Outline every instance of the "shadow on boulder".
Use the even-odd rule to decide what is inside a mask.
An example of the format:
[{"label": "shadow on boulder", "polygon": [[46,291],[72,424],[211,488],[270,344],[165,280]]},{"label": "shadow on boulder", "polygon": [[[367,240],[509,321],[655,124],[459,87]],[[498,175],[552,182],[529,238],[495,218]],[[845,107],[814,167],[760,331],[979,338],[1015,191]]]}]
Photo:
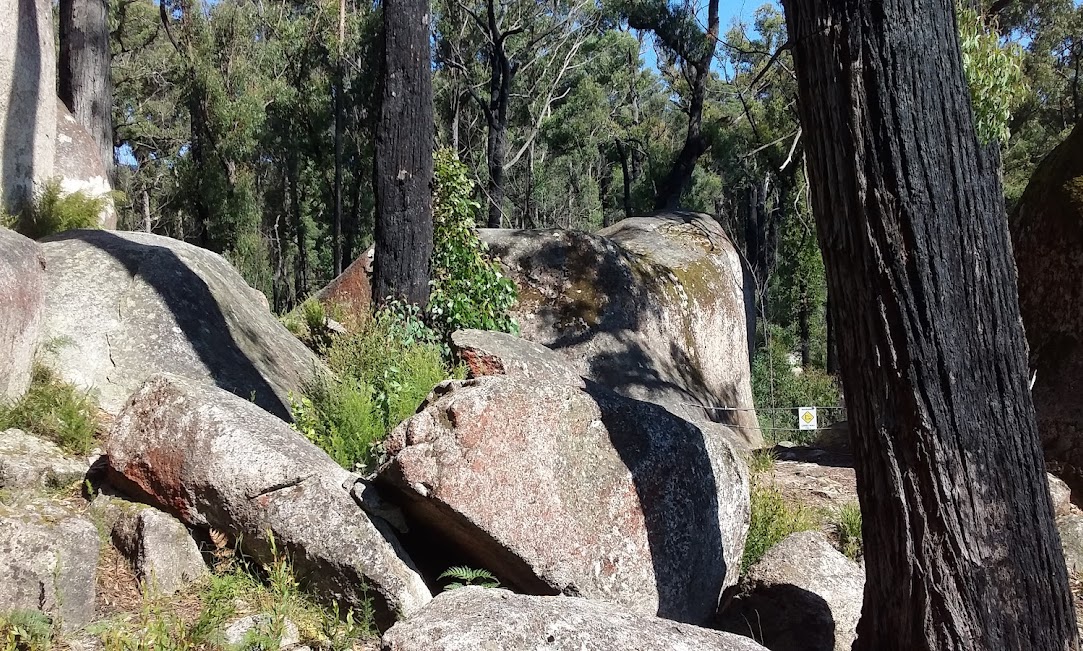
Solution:
[{"label": "shadow on boulder", "polygon": [[771,651],[833,651],[836,647],[836,624],[829,604],[819,595],[794,585],[786,584],[759,587],[754,593],[734,603],[723,614],[718,628],[752,638]]}]

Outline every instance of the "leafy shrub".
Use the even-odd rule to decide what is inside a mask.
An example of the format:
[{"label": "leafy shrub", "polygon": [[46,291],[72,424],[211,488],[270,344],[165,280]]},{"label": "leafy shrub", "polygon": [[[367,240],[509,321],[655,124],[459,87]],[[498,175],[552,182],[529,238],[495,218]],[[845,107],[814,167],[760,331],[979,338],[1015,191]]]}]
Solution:
[{"label": "leafy shrub", "polygon": [[750,526],[741,562],[742,572],[746,572],[751,566],[763,558],[769,549],[793,533],[817,528],[818,524],[815,512],[807,507],[787,503],[779,489],[754,481],[751,490],[751,511]]},{"label": "leafy shrub", "polygon": [[370,467],[376,460],[376,444],[384,439],[389,431],[415,412],[420,404],[436,384],[448,378],[450,374],[443,360],[441,348],[434,342],[435,336],[420,320],[417,312],[398,307],[381,309],[357,332],[334,337],[326,351],[326,360],[336,376],[317,378],[306,387],[304,395],[293,399],[294,427],[348,469]]},{"label": "leafy shrub", "polygon": [[50,648],[53,634],[53,626],[48,616],[38,611],[28,610],[17,610],[0,615],[0,651],[44,651]]},{"label": "leafy shrub", "polygon": [[972,9],[960,4],[957,8],[957,20],[965,74],[968,82],[978,138],[985,143],[993,141],[1007,142],[1010,136],[1009,123],[1013,111],[1023,100],[1028,90],[1023,71],[1024,50],[1018,43],[1002,44],[999,34],[994,25],[987,25],[982,16]]},{"label": "leafy shrub", "polygon": [[18,428],[54,442],[69,452],[79,454],[86,454],[90,451],[98,425],[96,415],[97,409],[89,395],[62,381],[49,368],[37,363],[33,368],[31,386],[21,399],[10,405],[0,405],[0,430]]},{"label": "leafy shrub", "polygon": [[111,199],[107,196],[91,196],[81,190],[70,194],[63,194],[59,180],[51,180],[43,185],[32,201],[28,203],[20,213],[9,220],[12,229],[32,239],[38,239],[60,232],[74,229],[99,228],[99,216]]},{"label": "leafy shrub", "polygon": [[470,328],[518,333],[518,327],[509,312],[517,300],[517,290],[514,282],[501,273],[499,262],[490,258],[486,253],[487,245],[478,238],[475,226],[476,214],[481,206],[471,198],[473,186],[466,166],[459,162],[451,150],[445,149],[435,153],[436,190],[434,200],[434,249],[431,260],[432,273],[430,302],[428,308],[429,318],[435,330],[446,338],[454,330]]},{"label": "leafy shrub", "polygon": [[451,579],[453,580],[444,587],[445,591],[468,586],[478,586],[486,588],[496,588],[500,587],[499,581],[488,570],[471,568],[466,566],[453,566],[441,574],[438,579]]},{"label": "leafy shrub", "polygon": [[814,435],[813,431],[799,431],[796,408],[804,406],[814,406],[824,408],[817,414],[819,427],[824,428],[845,417],[840,387],[835,379],[820,369],[809,367],[795,373],[790,363],[789,356],[793,346],[792,338],[786,330],[772,326],[766,344],[757,351],[752,364],[752,389],[760,425],[766,439],[773,443],[782,440],[790,440],[799,444],[809,443]]},{"label": "leafy shrub", "polygon": [[856,561],[863,554],[862,531],[862,519],[859,504],[848,504],[838,509],[836,513],[833,528],[841,550],[845,555]]}]

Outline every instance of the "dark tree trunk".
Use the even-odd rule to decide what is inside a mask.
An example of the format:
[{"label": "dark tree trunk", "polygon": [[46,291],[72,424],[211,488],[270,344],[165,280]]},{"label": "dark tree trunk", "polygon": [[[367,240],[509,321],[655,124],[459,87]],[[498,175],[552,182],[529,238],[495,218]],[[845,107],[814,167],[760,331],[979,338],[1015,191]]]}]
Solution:
[{"label": "dark tree trunk", "polygon": [[297,254],[295,260],[295,272],[294,276],[296,300],[301,302],[306,298],[308,290],[307,232],[306,226],[301,211],[300,188],[298,163],[295,153],[290,155],[287,164],[287,173],[289,178],[290,210]]},{"label": "dark tree trunk", "polygon": [[506,124],[494,124],[489,130],[487,152],[489,178],[487,186],[487,191],[489,202],[487,221],[487,228],[498,228],[502,227],[503,206],[505,187],[504,179],[505,173],[506,147],[506,136],[507,128]]},{"label": "dark tree trunk", "polygon": [[623,205],[625,218],[632,218],[631,187],[632,179],[630,174],[629,155],[627,148],[622,140],[616,139],[616,145],[621,161],[623,181]]},{"label": "dark tree trunk", "polygon": [[[688,111],[689,119],[685,142],[677,155],[669,172],[657,190],[654,206],[656,210],[679,208],[681,197],[690,185],[695,166],[699,159],[708,150],[708,142],[702,131],[702,116],[706,92],[706,84],[710,69],[709,64],[701,69],[697,67]],[[712,0],[716,12],[717,0]]]},{"label": "dark tree trunk", "polygon": [[108,176],[112,179],[114,172],[114,159],[112,113],[113,106],[110,67],[111,58],[109,46],[108,0],[59,0],[60,48],[58,83],[58,94],[80,125],[84,127],[98,146],[98,154]]},{"label": "dark tree trunk", "polygon": [[391,298],[424,307],[429,299],[429,266],[433,243],[432,198],[434,127],[429,40],[431,17],[428,0],[385,0],[383,12],[383,49],[381,79],[381,101],[376,131],[375,172],[376,220],[373,296],[378,302]]},{"label": "dark tree trunk", "polygon": [[341,274],[343,269],[342,240],[343,205],[343,176],[342,145],[345,117],[344,94],[344,64],[340,53],[336,74],[336,87],[334,91],[335,130],[334,135],[334,164],[335,168],[334,189],[334,209],[332,241],[333,276],[336,277]]},{"label": "dark tree trunk", "polygon": [[825,302],[826,346],[826,372],[831,375],[837,375],[839,370],[835,327],[833,323],[830,294]]},{"label": "dark tree trunk", "polygon": [[811,364],[810,345],[809,298],[808,296],[809,290],[807,281],[803,278],[799,283],[798,330],[801,362],[802,368],[806,368]]},{"label": "dark tree trunk", "polygon": [[1079,648],[1070,592],[1044,471],[1027,381],[1026,350],[1015,286],[1016,280],[997,169],[990,169],[975,136],[950,0],[860,2],[784,1],[798,80],[800,117],[806,138],[814,210],[827,273],[857,472],[867,577],[855,651],[1057,651]]}]

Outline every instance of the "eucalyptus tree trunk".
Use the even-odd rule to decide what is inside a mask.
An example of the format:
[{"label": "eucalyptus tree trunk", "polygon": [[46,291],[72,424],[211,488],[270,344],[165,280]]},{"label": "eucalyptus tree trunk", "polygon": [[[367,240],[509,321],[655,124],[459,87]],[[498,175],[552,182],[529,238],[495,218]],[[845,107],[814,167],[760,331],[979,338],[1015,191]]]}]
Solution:
[{"label": "eucalyptus tree trunk", "polygon": [[381,103],[376,127],[375,174],[376,215],[373,296],[377,301],[394,299],[424,307],[429,299],[429,263],[433,245],[432,195],[434,139],[435,135],[429,41],[431,17],[428,0],[385,0],[383,14],[383,47],[381,81]]},{"label": "eucalyptus tree trunk", "polygon": [[867,577],[855,651],[1056,651],[1079,648],[1068,580],[1047,486],[1027,381],[1027,352],[1017,298],[1015,272],[995,157],[982,155],[972,121],[951,0],[884,0],[880,2],[784,1],[799,89],[799,112],[806,139],[814,211],[825,264],[857,473]]},{"label": "eucalyptus tree trunk", "polygon": [[112,112],[113,105],[110,67],[111,57],[109,45],[108,0],[59,0],[60,54],[58,62],[58,95],[81,126],[87,131],[98,147],[98,155],[108,176],[112,177],[114,172],[114,158]]}]

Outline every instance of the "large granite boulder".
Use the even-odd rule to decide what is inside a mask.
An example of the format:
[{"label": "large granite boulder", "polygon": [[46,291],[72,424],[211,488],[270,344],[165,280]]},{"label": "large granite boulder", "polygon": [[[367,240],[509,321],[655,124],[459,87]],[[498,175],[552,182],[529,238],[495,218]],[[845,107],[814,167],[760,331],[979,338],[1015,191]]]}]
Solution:
[{"label": "large granite boulder", "polygon": [[1063,479],[1078,496],[1083,488],[1083,326],[1083,203],[1083,125],[1083,121],[1037,167],[1009,219],[1018,276],[1019,305],[1029,345],[1031,370],[1035,373],[1032,392],[1039,432],[1049,469]]},{"label": "large granite boulder", "polygon": [[151,373],[164,372],[217,385],[285,419],[290,418],[288,392],[299,390],[322,363],[269,312],[262,294],[248,286],[226,259],[212,252],[166,237],[146,233],[83,230],[66,232],[43,240],[42,247],[48,264],[44,337],[60,342],[44,359],[64,380],[95,392],[101,408],[115,415],[129,397]]},{"label": "large granite boulder", "polygon": [[479,233],[519,286],[519,303],[514,313],[525,339],[550,347],[575,364],[579,374],[610,388],[622,395],[659,404],[675,414],[702,423],[721,422],[731,425],[743,443],[760,448],[762,440],[752,402],[742,267],[738,253],[718,224],[707,215],[676,212],[626,219],[595,234],[557,229],[530,231],[487,229]]},{"label": "large granite boulder", "polygon": [[99,554],[99,538],[94,523],[56,500],[40,499],[12,507],[0,505],[0,613],[16,610],[39,610],[47,614],[66,631],[78,629],[93,620],[96,607],[96,571]]},{"label": "large granite boulder", "polygon": [[70,458],[54,443],[40,439],[17,429],[10,429],[5,431],[0,431],[0,488],[21,489],[61,488],[83,479],[89,470],[89,465],[85,460]]},{"label": "large granite boulder", "polygon": [[367,317],[372,304],[371,275],[373,270],[374,248],[370,246],[338,276],[315,294],[314,298],[324,305],[332,315],[341,316],[354,323]]},{"label": "large granite boulder", "polygon": [[744,462],[726,437],[705,435],[701,429],[653,404],[626,398],[594,383],[577,386],[511,376],[447,382],[437,387],[419,413],[394,430],[385,446],[392,459],[379,470],[376,484],[405,510],[411,526],[431,532],[430,538],[465,556],[473,565],[490,569],[505,585],[533,594],[568,594],[611,601],[639,613],[693,623],[705,622],[715,611],[721,591],[737,579],[741,554],[749,523],[749,479]]},{"label": "large granite boulder", "polygon": [[0,227],[0,403],[19,398],[29,387],[36,348],[40,339],[42,315],[45,298],[45,260],[38,244],[8,229]]},{"label": "large granite boulder", "polygon": [[371,519],[351,493],[356,478],[297,432],[248,401],[214,387],[173,376],[157,375],[149,379],[133,396],[117,418],[104,446],[108,460],[110,481],[126,493],[167,510],[191,526],[217,529],[240,541],[243,550],[261,562],[273,561],[272,538],[280,553],[288,554],[302,583],[321,595],[360,608],[372,598],[380,624],[388,624],[396,615],[409,616],[431,599],[431,594],[387,525]]},{"label": "large granite boulder", "polygon": [[52,2],[48,0],[0,0],[0,75],[0,183],[0,209],[13,213],[32,197],[35,186],[51,178],[54,156],[57,101],[56,92],[56,60],[52,16]]},{"label": "large granite boulder", "polygon": [[861,614],[865,576],[862,567],[836,550],[821,532],[806,531],[793,534],[771,548],[761,560],[750,568],[733,597],[721,614],[721,629],[757,639],[771,651],[849,651],[856,636],[856,627]]},{"label": "large granite boulder", "polygon": [[79,123],[63,103],[58,100],[56,114],[56,141],[53,173],[60,183],[61,193],[66,194],[81,192],[90,197],[105,197],[106,203],[99,217],[99,224],[102,228],[115,229],[117,225],[117,215],[111,193],[113,189],[96,144],[90,135]]},{"label": "large granite boulder", "polygon": [[634,613],[609,604],[571,597],[518,595],[503,589],[464,587],[440,594],[419,614],[394,626],[383,637],[383,651],[608,651],[763,651],[763,647],[744,637]]}]

